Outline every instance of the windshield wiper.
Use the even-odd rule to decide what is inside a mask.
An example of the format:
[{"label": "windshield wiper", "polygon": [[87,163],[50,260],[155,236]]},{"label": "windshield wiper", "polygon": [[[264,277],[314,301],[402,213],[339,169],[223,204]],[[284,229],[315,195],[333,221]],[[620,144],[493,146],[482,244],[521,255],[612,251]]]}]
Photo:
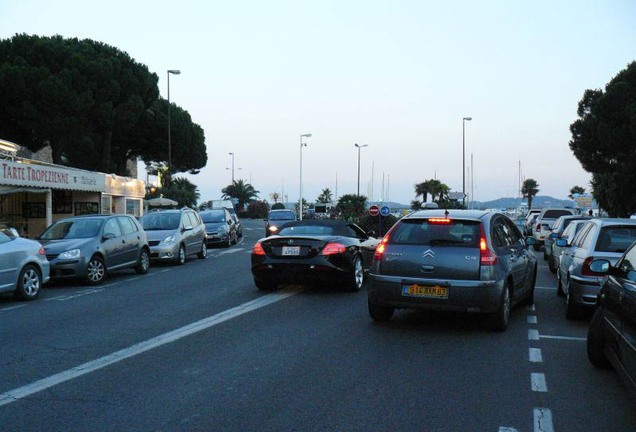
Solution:
[{"label": "windshield wiper", "polygon": [[430,245],[445,244],[466,244],[463,242],[458,240],[442,239],[433,239],[429,241]]}]

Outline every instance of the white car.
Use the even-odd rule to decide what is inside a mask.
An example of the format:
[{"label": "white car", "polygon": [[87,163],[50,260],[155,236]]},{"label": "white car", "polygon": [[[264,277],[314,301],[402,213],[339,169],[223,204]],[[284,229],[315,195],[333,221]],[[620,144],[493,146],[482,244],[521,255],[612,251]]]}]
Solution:
[{"label": "white car", "polygon": [[50,266],[42,246],[39,242],[19,237],[16,231],[0,225],[0,293],[13,292],[16,298],[23,300],[32,300],[38,297],[43,284],[49,280]]},{"label": "white car", "polygon": [[562,208],[550,207],[548,208],[544,208],[539,214],[532,227],[532,235],[535,239],[534,250],[539,251],[542,245],[544,245],[545,239],[551,232],[552,226],[557,219],[562,216],[572,215],[576,215],[577,213],[573,208]]}]

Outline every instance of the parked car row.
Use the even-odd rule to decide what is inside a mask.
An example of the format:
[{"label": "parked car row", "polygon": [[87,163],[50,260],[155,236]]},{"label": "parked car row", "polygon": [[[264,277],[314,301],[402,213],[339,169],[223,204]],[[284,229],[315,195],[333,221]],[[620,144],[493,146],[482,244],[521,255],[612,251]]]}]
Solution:
[{"label": "parked car row", "polygon": [[201,260],[207,257],[208,246],[219,244],[229,247],[242,235],[242,227],[239,219],[225,208],[198,212],[186,208],[178,210],[165,210],[147,213],[138,220],[128,215],[90,215],[67,218],[57,221],[48,227],[35,241],[19,237],[16,231],[0,224],[0,293],[12,292],[21,300],[32,300],[38,297],[42,285],[51,279],[85,279],[89,285],[101,284],[109,272],[131,268],[140,274],[147,273],[152,262],[170,262],[181,266],[189,255],[197,255]]}]

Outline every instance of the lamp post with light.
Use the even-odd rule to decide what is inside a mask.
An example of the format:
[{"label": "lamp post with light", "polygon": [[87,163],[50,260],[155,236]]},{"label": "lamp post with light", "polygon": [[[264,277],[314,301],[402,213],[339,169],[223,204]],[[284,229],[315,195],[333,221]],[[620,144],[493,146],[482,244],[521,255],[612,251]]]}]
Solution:
[{"label": "lamp post with light", "polygon": [[473,117],[463,117],[462,120],[462,194],[463,192],[462,199],[462,204],[465,208],[465,201],[466,197],[465,188],[465,175],[466,171],[465,166],[465,121],[471,121]]},{"label": "lamp post with light", "polygon": [[360,145],[356,143],[354,145],[358,150],[358,157],[357,176],[357,195],[360,196],[360,152],[361,148],[369,146],[367,144],[361,145]]},{"label": "lamp post with light", "polygon": [[302,202],[303,196],[302,169],[302,149],[308,145],[303,142],[303,138],[308,138],[313,135],[309,133],[300,135],[300,166],[299,197],[299,220],[302,220],[303,212],[303,206]]},{"label": "lamp post with light", "polygon": [[[233,152],[229,152],[229,156],[230,155],[232,160],[231,163],[231,168],[226,168],[226,170],[231,170],[232,175],[231,180],[232,178],[232,185],[234,182],[234,173],[235,169],[234,160],[234,156],[235,156]],[[243,168],[236,168],[236,170],[240,170]],[[250,178],[250,182],[251,184],[251,180]]]},{"label": "lamp post with light", "polygon": [[170,175],[172,166],[171,155],[171,117],[170,94],[170,76],[171,74],[175,75],[179,75],[181,73],[180,70],[167,70],[167,86],[168,92],[167,90],[168,113],[168,172]]}]

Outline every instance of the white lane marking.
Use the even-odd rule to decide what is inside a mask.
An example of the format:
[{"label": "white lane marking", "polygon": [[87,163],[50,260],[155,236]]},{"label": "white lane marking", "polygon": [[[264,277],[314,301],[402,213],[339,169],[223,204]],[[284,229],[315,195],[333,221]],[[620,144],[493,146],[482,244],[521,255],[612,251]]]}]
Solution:
[{"label": "white lane marking", "polygon": [[531,340],[539,340],[539,334],[538,330],[534,329],[529,329],[528,332],[528,339]]},{"label": "white lane marking", "polygon": [[244,237],[241,237],[240,241],[237,242],[236,246],[238,246],[242,244],[244,240]]},{"label": "white lane marking", "polygon": [[519,431],[515,428],[509,427],[499,427],[498,432],[517,432]]},{"label": "white lane marking", "polygon": [[535,289],[548,290],[556,290],[556,287],[551,287],[535,286]]},{"label": "white lane marking", "polygon": [[244,226],[243,230],[248,231],[252,231],[255,229],[253,228],[245,228]]},{"label": "white lane marking", "polygon": [[20,308],[25,307],[28,305],[26,304],[20,304],[22,305],[17,305],[9,307],[7,307],[0,309],[0,311],[7,311]]},{"label": "white lane marking", "polygon": [[527,323],[530,324],[537,324],[537,316],[533,315],[528,315],[527,318]]},{"label": "white lane marking", "polygon": [[530,305],[526,307],[526,309],[531,311],[535,311],[535,305],[533,304],[534,305]]},{"label": "white lane marking", "polygon": [[62,295],[60,296],[58,296],[44,299],[42,300],[47,302],[50,301],[56,301],[66,297],[67,296]]},{"label": "white lane marking", "polygon": [[236,248],[234,249],[230,249],[219,253],[218,255],[232,254],[233,253],[239,252],[245,250],[242,248]]},{"label": "white lane marking", "polygon": [[244,252],[247,254],[251,254],[252,252],[252,250],[248,250]]},{"label": "white lane marking", "polygon": [[116,283],[112,283],[105,285],[103,285],[102,288],[107,288],[113,286],[114,286],[120,283],[121,282],[114,282]]},{"label": "white lane marking", "polygon": [[552,339],[565,340],[580,341],[584,341],[588,340],[586,338],[578,337],[559,336],[555,335],[541,335],[540,338],[545,339]]},{"label": "white lane marking", "polygon": [[161,270],[161,273],[163,273],[173,270],[169,268],[167,269],[165,269]]},{"label": "white lane marking", "polygon": [[266,295],[177,329],[163,334],[118,351],[32,383],[0,394],[0,406],[6,405],[54,386],[108,366],[158,347],[181,339],[231,319],[274,303],[299,293],[301,290],[292,290],[287,289]]},{"label": "white lane marking", "polygon": [[65,301],[92,294],[99,292],[104,291],[104,287],[99,289],[89,290],[78,293],[73,295],[67,296],[62,297],[57,299],[59,301]]},{"label": "white lane marking", "polygon": [[539,363],[543,362],[541,349],[537,348],[529,348],[529,361],[535,363]]},{"label": "white lane marking", "polygon": [[534,432],[554,432],[551,410],[547,408],[534,408]]},{"label": "white lane marking", "polygon": [[532,391],[539,392],[547,392],[547,386],[545,376],[545,374],[541,373],[531,373],[531,387]]},{"label": "white lane marking", "polygon": [[129,282],[137,280],[141,278],[141,276],[136,276],[138,277],[133,277],[126,280],[126,282]]}]

